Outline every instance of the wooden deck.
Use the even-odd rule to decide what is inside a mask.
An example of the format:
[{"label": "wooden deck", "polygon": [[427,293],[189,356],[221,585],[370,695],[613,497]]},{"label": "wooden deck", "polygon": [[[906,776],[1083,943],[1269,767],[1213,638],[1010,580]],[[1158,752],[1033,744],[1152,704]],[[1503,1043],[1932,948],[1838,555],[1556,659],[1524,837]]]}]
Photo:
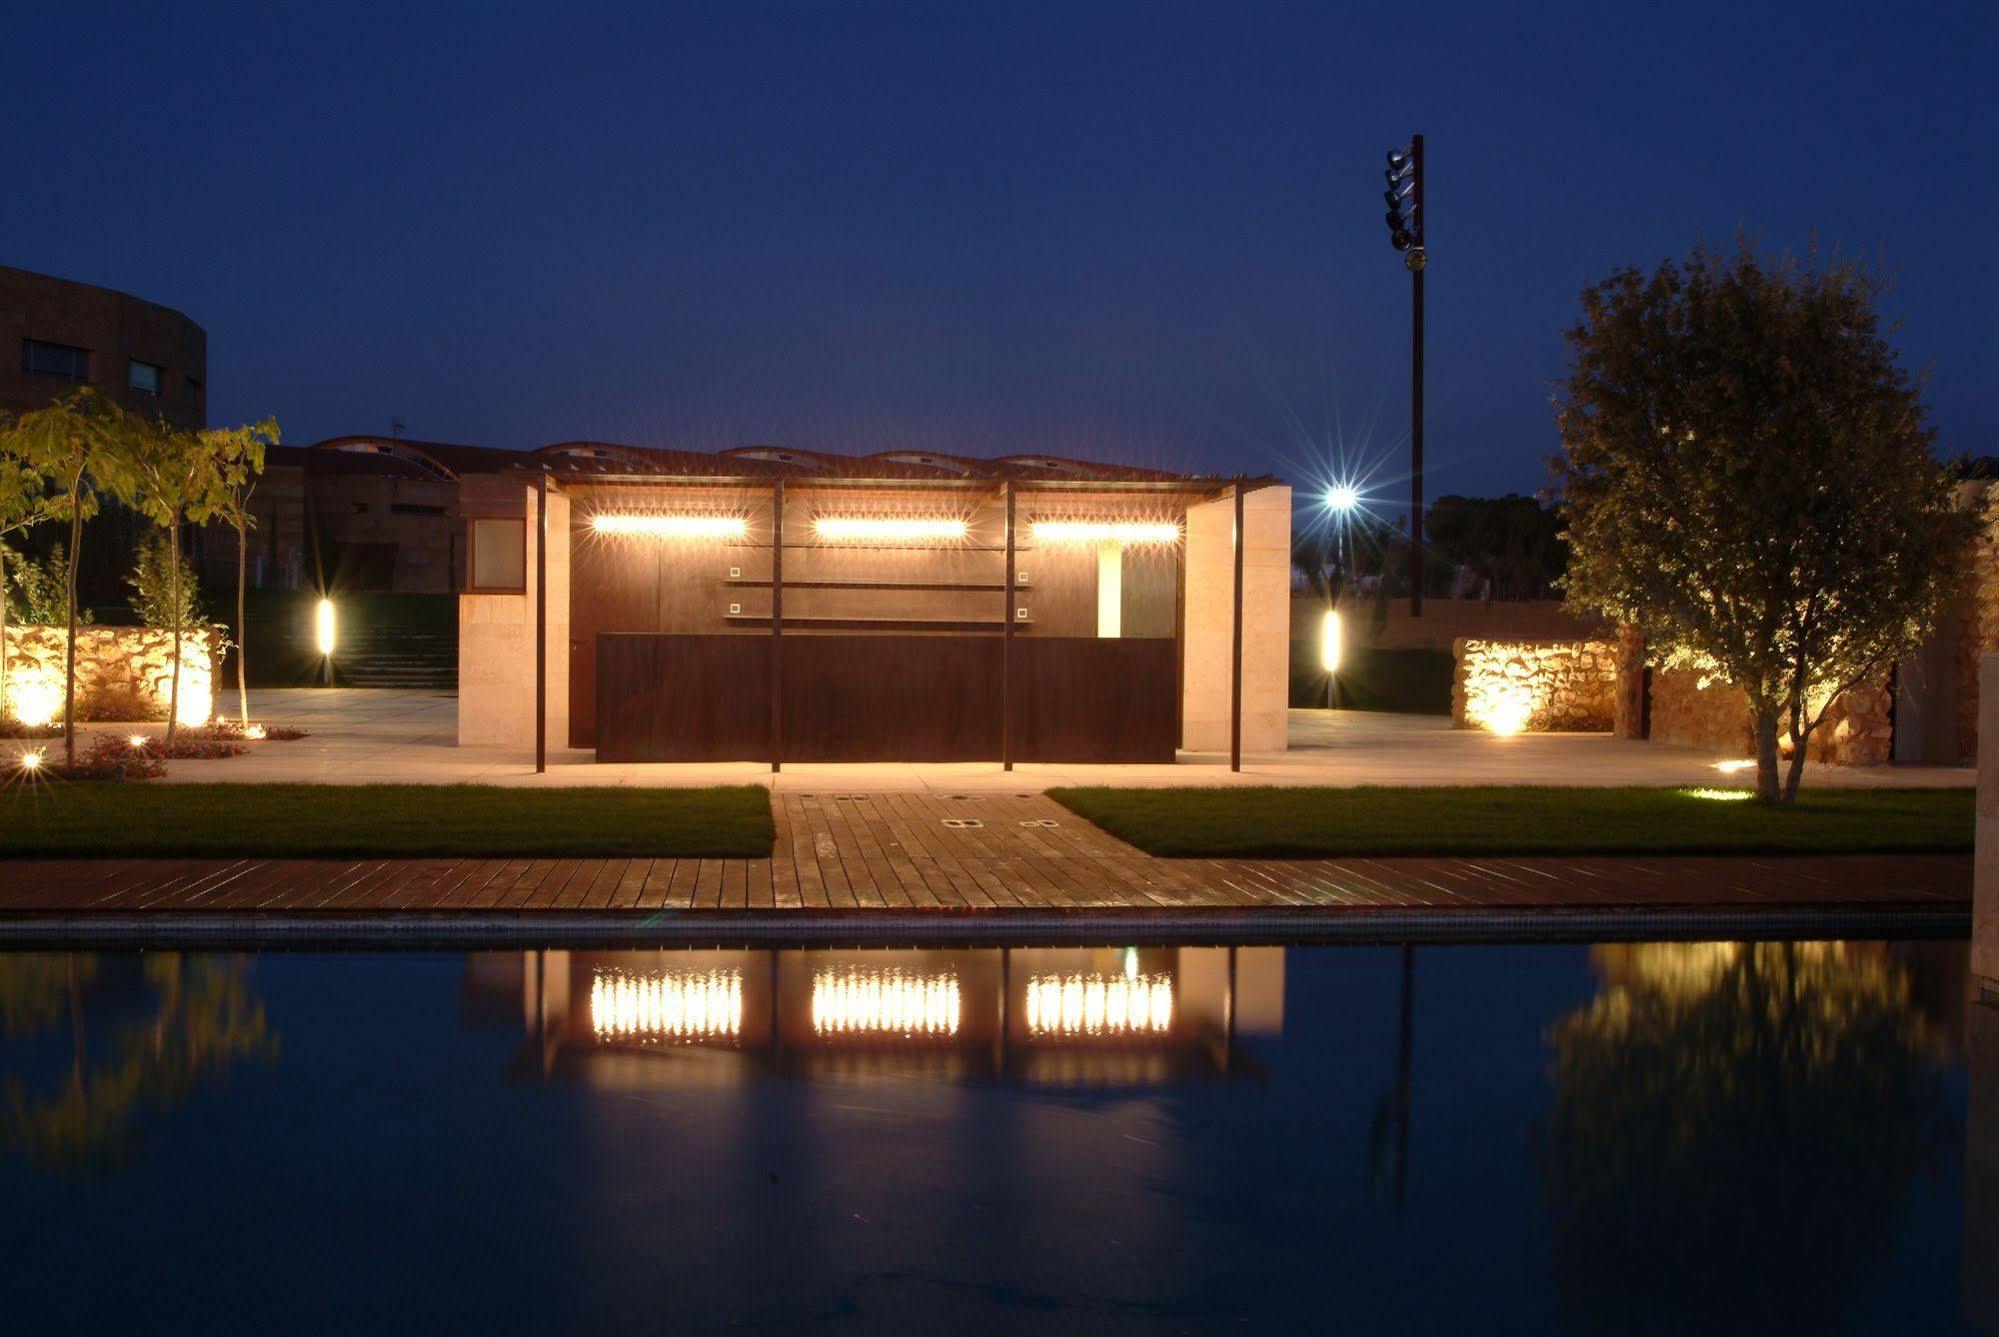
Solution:
[{"label": "wooden deck", "polygon": [[1729,910],[1884,907],[1969,911],[1971,856],[1354,858],[1331,860],[1162,860],[1140,853],[1039,795],[828,794],[774,794],[778,844],[770,859],[715,859],[22,860],[0,863],[0,916],[71,914],[566,913],[676,911],[830,911],[1320,910],[1324,911],[1631,910],[1666,907]]}]

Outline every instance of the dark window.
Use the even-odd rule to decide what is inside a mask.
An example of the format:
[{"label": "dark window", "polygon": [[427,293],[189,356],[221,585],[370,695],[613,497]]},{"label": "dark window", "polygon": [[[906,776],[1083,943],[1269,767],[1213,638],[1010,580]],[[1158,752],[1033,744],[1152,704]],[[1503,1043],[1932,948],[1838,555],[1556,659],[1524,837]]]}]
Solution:
[{"label": "dark window", "polygon": [[202,386],[200,381],[193,377],[185,377],[184,382],[185,404],[189,410],[199,410],[201,406],[201,394]]},{"label": "dark window", "polygon": [[525,589],[525,520],[480,518],[469,521],[470,547],[470,589],[477,590],[519,593]]},{"label": "dark window", "polygon": [[156,396],[160,395],[163,381],[163,372],[159,366],[132,359],[128,365],[128,384],[129,388],[140,393]]},{"label": "dark window", "polygon": [[57,376],[73,381],[88,381],[90,373],[90,352],[86,349],[24,338],[22,348],[22,370],[26,372]]}]

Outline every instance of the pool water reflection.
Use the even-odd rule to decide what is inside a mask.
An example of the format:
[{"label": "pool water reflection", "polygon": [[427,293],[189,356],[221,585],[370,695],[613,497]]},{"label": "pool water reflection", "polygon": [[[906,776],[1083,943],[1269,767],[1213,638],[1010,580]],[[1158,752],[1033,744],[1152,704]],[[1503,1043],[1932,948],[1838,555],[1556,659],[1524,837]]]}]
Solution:
[{"label": "pool water reflection", "polygon": [[1509,947],[516,952],[461,956],[0,955],[0,1307],[13,1331],[675,1330],[768,1329],[1130,1332],[1341,1328],[1363,1331],[1943,1331],[1999,1325],[1999,1023],[1966,997],[1963,943],[1756,943]]}]

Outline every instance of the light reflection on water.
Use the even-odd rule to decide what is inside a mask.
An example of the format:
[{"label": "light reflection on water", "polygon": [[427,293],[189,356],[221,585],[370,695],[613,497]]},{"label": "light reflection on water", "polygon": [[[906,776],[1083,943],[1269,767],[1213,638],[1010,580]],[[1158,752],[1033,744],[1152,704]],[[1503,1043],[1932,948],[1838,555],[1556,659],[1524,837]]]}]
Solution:
[{"label": "light reflection on water", "polygon": [[[410,1324],[626,1328],[669,1307],[686,1330],[744,1325],[1129,1331],[1318,1325],[1331,1305],[1360,1330],[1716,1331],[1948,1330],[1968,1317],[1999,1329],[1999,1185],[1999,1013],[1967,998],[1962,943],[1644,944],[1533,948],[542,951],[443,956],[0,955],[0,1219],[10,1325],[28,1331],[138,1325],[164,1331],[223,1311],[266,1329],[339,1331],[367,1318],[366,1295],[314,1291],[325,1272],[394,1262],[391,1302]],[[510,1261],[529,1240],[547,1264],[524,1272]]]}]

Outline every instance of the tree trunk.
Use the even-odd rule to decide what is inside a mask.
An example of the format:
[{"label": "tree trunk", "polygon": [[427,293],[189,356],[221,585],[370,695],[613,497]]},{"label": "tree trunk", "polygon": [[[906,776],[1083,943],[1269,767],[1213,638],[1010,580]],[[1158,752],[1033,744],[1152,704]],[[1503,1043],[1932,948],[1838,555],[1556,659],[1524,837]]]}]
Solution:
[{"label": "tree trunk", "polygon": [[247,533],[243,517],[239,516],[237,524],[238,548],[236,650],[241,725],[246,732],[249,726],[249,713],[247,707],[246,647],[247,639],[245,590],[247,563]]},{"label": "tree trunk", "polygon": [[1799,790],[1806,763],[1807,740],[1801,726],[1793,729],[1793,753],[1788,766],[1784,784],[1783,803],[1794,804]]},{"label": "tree trunk", "polygon": [[178,719],[178,703],[181,661],[182,613],[180,582],[179,530],[177,524],[168,525],[169,533],[170,580],[170,603],[172,622],[172,633],[169,716],[165,738],[170,752],[175,738]]},{"label": "tree trunk", "polygon": [[1752,718],[1757,764],[1757,797],[1762,803],[1775,804],[1783,802],[1779,773],[1779,762],[1777,738],[1778,719],[1775,711],[1753,710]]},{"label": "tree trunk", "polygon": [[69,768],[74,769],[75,757],[74,712],[76,664],[75,637],[77,626],[77,586],[81,530],[81,476],[71,494],[72,527],[66,579],[67,627],[64,708],[64,735],[66,762]]},{"label": "tree trunk", "polygon": [[0,722],[8,717],[8,657],[6,641],[8,598],[6,580],[4,538],[0,538]]}]

